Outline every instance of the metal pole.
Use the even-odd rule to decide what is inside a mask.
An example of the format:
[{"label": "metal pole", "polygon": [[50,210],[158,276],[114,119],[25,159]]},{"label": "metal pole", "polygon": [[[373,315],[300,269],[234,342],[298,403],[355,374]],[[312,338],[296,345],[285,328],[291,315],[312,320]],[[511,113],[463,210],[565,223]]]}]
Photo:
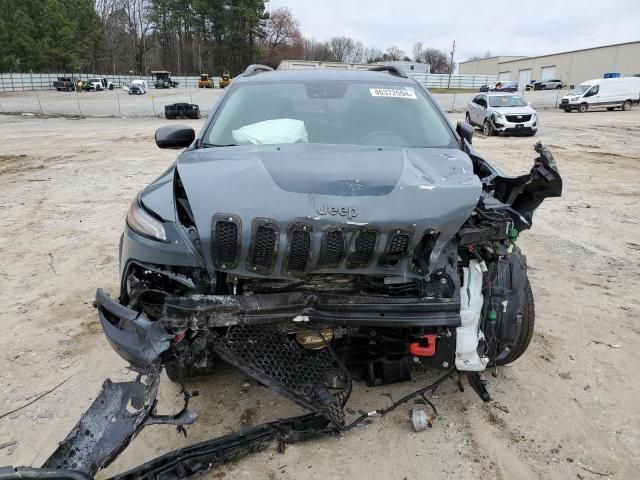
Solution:
[{"label": "metal pole", "polygon": [[116,95],[117,99],[118,109],[118,116],[121,116],[121,110],[119,97],[120,95],[118,92]]},{"label": "metal pole", "polygon": [[456,93],[454,93],[452,104],[451,111],[454,112],[455,107]]},{"label": "metal pole", "polygon": [[557,89],[557,94],[555,104],[556,108],[558,105],[558,101],[561,89]]},{"label": "metal pole", "polygon": [[155,116],[156,115],[157,115],[155,108],[154,99],[154,95],[151,95],[152,105],[153,111]]},{"label": "metal pole", "polygon": [[451,53],[450,64],[450,69],[448,81],[448,90],[450,87],[451,81],[451,77],[453,70],[453,61],[456,44],[455,40],[454,40]]},{"label": "metal pole", "polygon": [[77,88],[74,83],[74,89],[77,102],[77,104],[79,112],[80,117],[82,117],[82,113],[80,105],[78,93]]},{"label": "metal pole", "polygon": [[39,96],[37,91],[35,91],[37,100],[40,108],[41,114],[42,115],[44,115],[43,109],[40,101]]}]

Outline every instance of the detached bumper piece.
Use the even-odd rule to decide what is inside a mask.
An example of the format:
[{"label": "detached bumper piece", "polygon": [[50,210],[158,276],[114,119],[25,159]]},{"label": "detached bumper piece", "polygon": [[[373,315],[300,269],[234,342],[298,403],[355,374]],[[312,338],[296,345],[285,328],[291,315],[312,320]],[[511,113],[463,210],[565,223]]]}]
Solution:
[{"label": "detached bumper piece", "polygon": [[[321,350],[306,350],[300,347],[292,337],[272,325],[238,325],[228,329],[225,335],[216,338],[213,348],[216,353],[227,362],[304,408],[326,417],[338,432],[344,425],[344,406],[351,392],[351,382],[349,373],[343,366],[329,345],[325,345]],[[327,387],[331,384],[338,386],[332,391]]]},{"label": "detached bumper piece", "polygon": [[[74,428],[42,466],[44,469],[63,470],[69,469],[92,476],[101,468],[107,465],[127,446],[132,438],[144,425],[154,406],[159,382],[158,370],[148,372],[146,376],[147,383],[142,383],[142,376],[135,381],[116,383],[106,380],[99,395]],[[43,478],[36,476],[32,478]]]}]

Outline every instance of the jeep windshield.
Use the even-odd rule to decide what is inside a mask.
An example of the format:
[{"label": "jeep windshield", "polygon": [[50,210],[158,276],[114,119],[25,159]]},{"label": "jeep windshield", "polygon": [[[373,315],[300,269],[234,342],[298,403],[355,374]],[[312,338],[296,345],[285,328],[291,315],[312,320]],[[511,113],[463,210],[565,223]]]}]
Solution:
[{"label": "jeep windshield", "polygon": [[510,95],[504,95],[500,96],[489,96],[489,103],[491,107],[520,107],[528,105],[520,96]]},{"label": "jeep windshield", "polygon": [[419,148],[452,147],[456,145],[454,137],[444,118],[426,94],[416,86],[388,82],[377,83],[349,81],[298,81],[273,83],[263,82],[238,84],[226,97],[204,135],[202,146],[232,146],[252,144],[278,144],[301,143],[362,145]]}]

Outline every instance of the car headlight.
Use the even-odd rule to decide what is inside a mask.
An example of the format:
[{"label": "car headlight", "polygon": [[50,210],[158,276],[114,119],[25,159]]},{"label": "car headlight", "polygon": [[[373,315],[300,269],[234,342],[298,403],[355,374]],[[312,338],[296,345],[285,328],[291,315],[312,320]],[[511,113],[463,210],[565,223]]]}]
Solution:
[{"label": "car headlight", "polygon": [[504,115],[501,113],[496,111],[495,113],[494,111],[494,115],[499,118],[504,118]]},{"label": "car headlight", "polygon": [[162,223],[147,212],[143,208],[139,203],[138,197],[131,204],[127,216],[127,224],[133,231],[142,236],[156,240],[163,241],[167,241],[166,231]]}]

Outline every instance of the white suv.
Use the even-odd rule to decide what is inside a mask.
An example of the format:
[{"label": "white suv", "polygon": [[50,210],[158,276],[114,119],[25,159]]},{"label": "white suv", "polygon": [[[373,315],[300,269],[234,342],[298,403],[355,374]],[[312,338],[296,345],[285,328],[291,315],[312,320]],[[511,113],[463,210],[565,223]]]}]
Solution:
[{"label": "white suv", "polygon": [[522,134],[532,136],[536,134],[538,126],[537,112],[517,94],[487,93],[480,93],[469,103],[465,117],[467,123],[481,128],[484,135],[489,136],[496,134]]}]

